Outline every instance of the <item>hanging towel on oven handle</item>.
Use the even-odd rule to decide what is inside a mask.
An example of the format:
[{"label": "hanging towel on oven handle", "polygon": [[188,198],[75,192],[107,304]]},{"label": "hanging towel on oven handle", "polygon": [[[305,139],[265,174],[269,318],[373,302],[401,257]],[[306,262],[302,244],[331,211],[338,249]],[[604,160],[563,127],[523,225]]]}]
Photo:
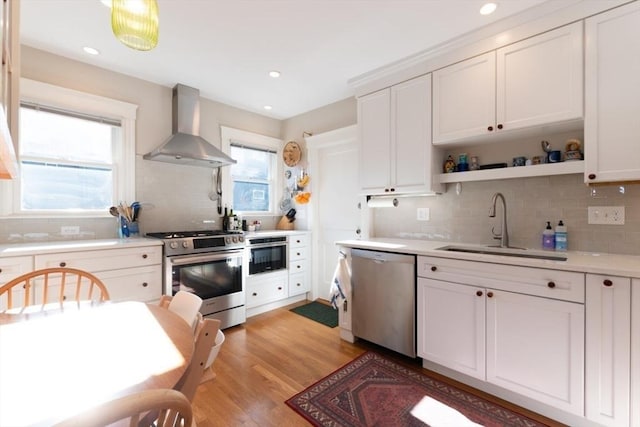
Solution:
[{"label": "hanging towel on oven handle", "polygon": [[332,280],[330,290],[330,301],[333,307],[337,310],[340,305],[347,299],[347,296],[350,292],[350,287],[351,273],[347,262],[346,255],[341,251],[338,260]]}]

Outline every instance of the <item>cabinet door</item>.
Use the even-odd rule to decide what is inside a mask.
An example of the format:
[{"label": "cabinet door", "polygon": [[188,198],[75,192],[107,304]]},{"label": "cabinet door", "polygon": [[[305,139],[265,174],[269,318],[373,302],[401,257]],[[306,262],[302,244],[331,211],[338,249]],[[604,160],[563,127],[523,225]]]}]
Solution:
[{"label": "cabinet door", "polygon": [[[18,257],[0,257],[0,286],[17,277],[33,270],[33,256],[20,256]],[[16,286],[10,291],[5,292],[3,295],[0,295],[0,313],[8,308],[8,298],[10,292],[13,303],[12,306],[22,306],[22,302],[24,299],[24,289],[20,286]]]},{"label": "cabinet door", "polygon": [[386,89],[358,98],[358,131],[360,163],[360,179],[361,189],[369,194],[384,193],[384,190],[389,188],[390,182],[390,89]]},{"label": "cabinet door", "polygon": [[494,130],[495,122],[495,101],[496,97],[495,72],[495,51],[487,53],[438,70],[433,73],[433,144],[440,144],[462,140],[470,137],[489,134]]},{"label": "cabinet door", "polygon": [[629,426],[630,364],[630,337],[631,315],[630,310],[631,280],[628,278],[587,274],[586,281],[586,393],[586,416],[591,420],[606,426]]},{"label": "cabinet door", "polygon": [[633,278],[631,288],[631,328],[631,394],[630,401],[636,403],[631,406],[631,426],[640,426],[640,405],[636,402],[640,402],[640,279]]},{"label": "cabinet door", "polygon": [[579,304],[494,290],[487,290],[486,308],[487,338],[487,381],[570,413],[583,416],[584,402],[584,306]]},{"label": "cabinet door", "polygon": [[640,109],[640,1],[629,4],[595,16],[586,20],[585,95],[585,183],[601,182],[631,181],[640,179],[640,121],[637,116]]},{"label": "cabinet door", "polygon": [[396,192],[409,192],[430,191],[432,172],[431,168],[432,160],[431,129],[431,75],[429,74],[391,87],[391,132],[392,136],[391,143],[391,184]]},{"label": "cabinet door", "polygon": [[509,130],[583,118],[583,31],[582,22],[578,22],[508,46],[497,50],[496,120],[498,129]]},{"label": "cabinet door", "polygon": [[485,304],[484,289],[475,287],[423,278],[418,278],[417,295],[417,334],[418,356],[441,365],[480,379],[485,380]]}]

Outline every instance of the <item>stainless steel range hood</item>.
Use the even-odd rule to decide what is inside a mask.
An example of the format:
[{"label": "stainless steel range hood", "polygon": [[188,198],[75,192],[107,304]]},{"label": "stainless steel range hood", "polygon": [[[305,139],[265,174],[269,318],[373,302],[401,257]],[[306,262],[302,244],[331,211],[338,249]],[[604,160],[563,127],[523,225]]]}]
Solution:
[{"label": "stainless steel range hood", "polygon": [[173,113],[172,120],[172,129],[173,135],[157,148],[143,156],[144,159],[166,162],[177,164],[213,168],[238,163],[216,147],[199,136],[200,118],[199,90],[178,83],[173,89],[172,108]]}]

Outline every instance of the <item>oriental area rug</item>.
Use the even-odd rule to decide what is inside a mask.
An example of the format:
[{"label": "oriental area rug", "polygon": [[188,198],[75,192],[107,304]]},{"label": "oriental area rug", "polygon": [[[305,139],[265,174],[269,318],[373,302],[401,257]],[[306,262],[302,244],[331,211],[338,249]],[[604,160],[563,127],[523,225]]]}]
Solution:
[{"label": "oriental area rug", "polygon": [[471,427],[481,426],[490,427],[516,426],[535,427],[546,425],[424,374],[402,366],[373,352],[366,352],[338,370],[287,400],[286,404],[314,426],[348,427],[381,426],[387,427],[402,426],[442,426]]}]

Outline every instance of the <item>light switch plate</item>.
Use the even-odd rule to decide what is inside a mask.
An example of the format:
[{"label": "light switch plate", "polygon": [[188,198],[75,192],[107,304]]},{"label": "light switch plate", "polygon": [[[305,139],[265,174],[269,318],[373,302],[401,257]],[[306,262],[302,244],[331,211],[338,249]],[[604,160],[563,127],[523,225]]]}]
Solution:
[{"label": "light switch plate", "polygon": [[588,206],[588,224],[615,225],[624,225],[625,221],[625,206]]},{"label": "light switch plate", "polygon": [[417,208],[417,214],[416,219],[419,221],[429,221],[430,217],[430,209],[428,208]]}]

